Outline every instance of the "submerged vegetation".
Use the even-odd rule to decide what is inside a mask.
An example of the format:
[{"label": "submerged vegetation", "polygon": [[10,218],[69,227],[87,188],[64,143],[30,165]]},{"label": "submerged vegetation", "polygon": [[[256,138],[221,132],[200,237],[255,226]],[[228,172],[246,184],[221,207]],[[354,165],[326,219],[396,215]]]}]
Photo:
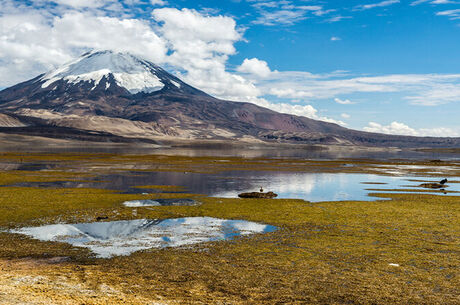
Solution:
[{"label": "submerged vegetation", "polygon": [[[223,162],[218,158],[196,158],[161,156],[78,155],[34,155],[2,154],[0,162],[54,162],[58,166],[49,171],[3,171],[0,175],[0,235],[0,303],[8,303],[15,299],[26,303],[39,300],[43,302],[102,304],[113,302],[139,304],[155,301],[161,303],[246,304],[301,303],[336,304],[460,304],[460,280],[458,274],[460,267],[460,201],[459,197],[422,194],[377,194],[382,200],[361,202],[349,201],[312,203],[293,199],[263,199],[211,198],[199,195],[167,192],[176,190],[175,186],[163,186],[166,193],[140,194],[146,189],[159,189],[161,185],[139,186],[139,194],[128,194],[94,188],[46,188],[13,186],[21,182],[40,182],[70,180],[84,180],[110,170],[148,170],[213,171],[228,168],[270,170],[308,170],[374,172],[383,167],[400,168],[401,161],[376,164],[372,161],[314,161],[222,158],[230,161]],[[99,216],[109,220],[178,218],[204,216],[228,219],[239,219],[274,225],[281,229],[271,233],[237,238],[231,241],[200,244],[192,247],[153,249],[108,259],[98,259],[88,250],[62,243],[37,241],[22,235],[5,233],[7,229],[56,223],[71,223],[95,221]],[[185,198],[202,201],[200,206],[125,207],[122,203],[128,200],[163,198]],[[446,170],[446,176],[459,176],[458,172]],[[414,167],[414,172],[425,169]],[[344,163],[354,165],[343,168]]]}]

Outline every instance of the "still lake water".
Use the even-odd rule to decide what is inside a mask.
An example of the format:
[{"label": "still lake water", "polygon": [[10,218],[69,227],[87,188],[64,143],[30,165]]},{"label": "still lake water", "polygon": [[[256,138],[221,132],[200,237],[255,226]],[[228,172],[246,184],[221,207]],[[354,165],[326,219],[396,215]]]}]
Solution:
[{"label": "still lake water", "polygon": [[[164,172],[144,174],[142,179],[149,181],[151,185],[155,184],[176,185],[185,187],[185,191],[214,197],[237,198],[238,193],[259,191],[261,187],[266,191],[272,191],[278,194],[278,198],[288,198],[301,199],[314,202],[325,201],[356,200],[373,200],[377,198],[369,197],[370,189],[389,190],[400,189],[410,189],[416,191],[427,190],[417,186],[423,181],[439,181],[432,178],[423,177],[385,176],[366,174],[334,173],[304,173],[282,172],[236,171],[213,174],[179,173]],[[450,192],[460,192],[460,183],[447,183],[446,190]],[[437,190],[431,190],[435,194],[444,194]],[[460,193],[448,193],[452,196]],[[421,181],[409,181],[415,179]]]},{"label": "still lake water", "polygon": [[[50,187],[73,187],[84,188],[91,187],[111,189],[126,193],[136,194],[161,192],[159,190],[134,188],[135,186],[146,185],[172,185],[184,187],[180,192],[187,193],[201,194],[214,197],[237,198],[239,193],[248,192],[258,192],[261,187],[265,191],[272,191],[278,194],[278,198],[302,199],[312,202],[354,200],[361,201],[378,199],[374,197],[370,197],[369,194],[378,192],[370,189],[377,189],[381,192],[398,192],[394,190],[411,190],[411,192],[420,192],[441,195],[446,195],[439,190],[432,190],[419,187],[422,182],[438,182],[443,178],[442,174],[437,178],[430,177],[402,175],[394,176],[370,174],[340,173],[317,173],[253,171],[228,171],[215,174],[182,172],[130,172],[99,176],[95,181],[83,182],[26,183],[18,185],[27,186]],[[445,189],[449,195],[460,196],[460,177],[450,177]]]},{"label": "still lake water", "polygon": [[[266,191],[272,191],[278,194],[278,198],[288,198],[301,199],[314,202],[323,201],[354,200],[375,200],[375,197],[369,197],[369,193],[376,193],[370,189],[389,190],[395,190],[429,191],[433,194],[444,195],[440,190],[429,190],[418,187],[421,182],[437,182],[444,178],[444,174],[460,171],[460,163],[454,162],[452,166],[441,166],[388,165],[374,165],[372,170],[378,170],[381,174],[329,173],[313,173],[270,171],[229,171],[217,173],[163,172],[117,172],[103,175],[85,182],[25,183],[17,185],[22,186],[55,187],[91,187],[112,189],[127,193],[158,192],[154,190],[142,191],[135,187],[141,185],[171,185],[184,187],[184,192],[220,197],[237,198],[238,193],[259,191],[261,187]],[[348,149],[343,149],[338,151],[298,149],[238,149],[215,150],[209,149],[167,149],[138,148],[126,151],[127,147],[122,147],[120,153],[144,153],[166,155],[199,156],[239,156],[247,158],[262,157],[279,159],[288,158],[298,159],[341,160],[348,158],[365,159],[372,165],[372,160],[384,160],[404,158],[406,160],[414,159],[421,160],[459,160],[458,154],[452,153],[429,153],[417,151],[356,151]],[[0,164],[0,170],[25,170],[34,171],[51,170],[56,167],[58,163],[37,162],[33,163],[12,164],[4,163]],[[453,177],[449,176],[446,189],[449,195],[459,195],[460,189],[459,177]],[[423,174],[414,174],[411,169],[426,169],[430,176],[423,176]],[[61,148],[65,150],[87,151],[88,147]],[[116,149],[108,147],[108,152],[117,153]],[[101,147],[95,147],[95,151],[100,152]]]}]

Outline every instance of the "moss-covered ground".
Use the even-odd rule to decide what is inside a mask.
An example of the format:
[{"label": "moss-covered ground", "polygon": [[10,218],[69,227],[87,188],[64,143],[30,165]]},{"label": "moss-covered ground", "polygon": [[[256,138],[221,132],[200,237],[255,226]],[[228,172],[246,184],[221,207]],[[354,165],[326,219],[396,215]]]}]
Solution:
[{"label": "moss-covered ground", "polygon": [[[172,218],[192,216],[203,216],[254,221],[279,226],[278,231],[228,241],[202,244],[187,248],[155,249],[138,252],[130,256],[107,259],[95,259],[89,251],[62,243],[42,242],[17,234],[0,233],[0,303],[75,304],[144,304],[148,303],[195,304],[460,304],[460,197],[422,194],[379,194],[382,200],[362,202],[350,201],[313,203],[292,199],[229,199],[187,195],[203,202],[201,206],[132,208],[122,207],[123,200],[148,199],[151,195],[124,194],[95,188],[35,188],[10,186],[20,182],[80,180],[112,170],[125,170],[133,167],[144,170],[216,171],[231,168],[243,169],[313,171],[345,171],[372,172],[382,166],[397,168],[403,161],[375,165],[375,161],[307,161],[259,159],[255,160],[206,158],[195,158],[160,156],[74,155],[29,155],[12,153],[0,155],[0,162],[52,162],[60,164],[55,170],[34,172],[12,170],[0,172],[0,229],[63,222],[93,221],[97,216],[106,216],[111,220],[145,218]],[[159,193],[155,198],[185,197],[182,193]],[[460,176],[457,170],[448,170],[446,177]],[[138,186],[142,188],[159,188],[163,186]],[[456,163],[441,165],[451,169]],[[414,165],[431,164],[422,160]],[[170,185],[163,190],[175,190]],[[342,167],[344,163],[354,166]]]}]

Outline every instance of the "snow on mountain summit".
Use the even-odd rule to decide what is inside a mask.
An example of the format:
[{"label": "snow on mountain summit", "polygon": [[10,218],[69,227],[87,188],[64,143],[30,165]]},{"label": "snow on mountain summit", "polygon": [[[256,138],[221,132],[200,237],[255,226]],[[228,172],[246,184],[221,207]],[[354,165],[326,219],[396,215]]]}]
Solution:
[{"label": "snow on mountain summit", "polygon": [[[93,84],[93,89],[97,87],[102,80],[105,79],[106,89],[110,88],[112,76],[117,85],[126,89],[133,94],[141,92],[149,93],[161,90],[165,85],[165,80],[156,74],[164,74],[162,69],[152,63],[129,54],[110,51],[96,51],[87,53],[75,60],[62,66],[57,69],[46,74],[39,80],[44,82],[41,88],[47,88],[56,81],[63,80],[68,83],[77,84],[81,82],[88,82]],[[167,81],[180,89],[180,84],[172,80]]]}]

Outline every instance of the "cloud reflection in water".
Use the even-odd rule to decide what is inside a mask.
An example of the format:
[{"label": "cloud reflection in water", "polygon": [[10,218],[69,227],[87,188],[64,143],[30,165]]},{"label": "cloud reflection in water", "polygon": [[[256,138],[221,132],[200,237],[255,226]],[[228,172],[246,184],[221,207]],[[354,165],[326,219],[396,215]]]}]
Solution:
[{"label": "cloud reflection in water", "polygon": [[88,248],[101,258],[108,258],[113,256],[128,255],[136,251],[153,248],[176,247],[210,241],[227,240],[239,236],[276,231],[276,227],[242,220],[227,220],[208,217],[190,217],[186,218],[159,220],[150,220],[146,219],[106,222],[71,224],[60,224],[23,228],[9,231],[13,233],[24,234],[43,241],[56,241],[69,243],[74,246]]}]

